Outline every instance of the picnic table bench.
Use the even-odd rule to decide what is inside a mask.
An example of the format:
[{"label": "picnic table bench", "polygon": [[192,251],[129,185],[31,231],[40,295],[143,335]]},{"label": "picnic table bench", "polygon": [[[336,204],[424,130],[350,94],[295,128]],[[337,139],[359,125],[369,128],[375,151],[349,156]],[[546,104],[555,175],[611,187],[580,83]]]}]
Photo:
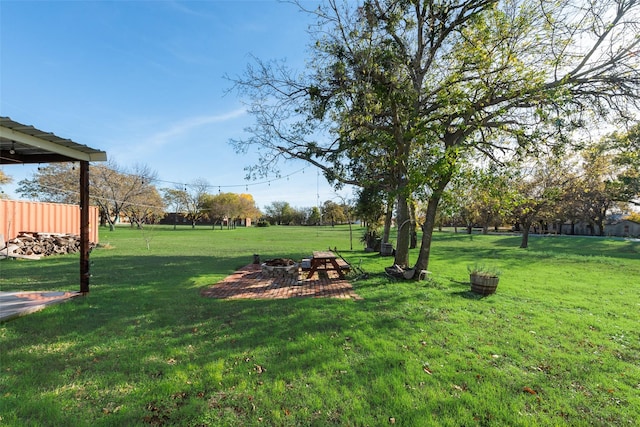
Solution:
[{"label": "picnic table bench", "polygon": [[350,265],[345,261],[330,251],[314,251],[313,256],[310,260],[310,269],[306,279],[311,278],[318,270],[331,271],[336,271],[340,278],[344,278],[344,271],[350,271]]}]

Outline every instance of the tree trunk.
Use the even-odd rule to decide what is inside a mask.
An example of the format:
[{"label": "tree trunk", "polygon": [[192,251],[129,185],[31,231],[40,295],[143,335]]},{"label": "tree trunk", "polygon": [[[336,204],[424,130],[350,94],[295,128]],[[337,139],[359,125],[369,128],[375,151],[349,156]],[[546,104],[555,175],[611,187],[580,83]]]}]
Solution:
[{"label": "tree trunk", "polygon": [[408,257],[410,242],[410,219],[407,199],[403,192],[399,192],[397,200],[397,240],[396,253],[394,263],[402,267],[406,267],[408,264]]},{"label": "tree trunk", "polygon": [[430,248],[432,241],[433,229],[434,231],[438,202],[439,204],[440,197],[435,195],[435,192],[429,199],[425,216],[425,221],[422,227],[422,235],[421,246],[418,259],[415,265],[415,271],[418,272],[428,269],[429,258],[430,254]]},{"label": "tree trunk", "polygon": [[598,236],[603,236],[605,235],[604,230],[604,224],[606,216],[606,208],[605,210],[601,210],[600,215],[598,215],[598,216],[594,222],[598,229]]},{"label": "tree trunk", "polygon": [[417,246],[417,233],[416,228],[417,224],[416,217],[416,206],[413,200],[409,202],[409,212],[411,221],[410,226],[410,249],[415,249]]},{"label": "tree trunk", "polygon": [[388,243],[389,241],[393,210],[393,204],[391,203],[387,203],[383,233],[382,240],[383,243]]},{"label": "tree trunk", "polygon": [[531,224],[530,220],[529,222],[523,222],[522,225],[522,238],[520,248],[528,248],[528,244],[529,232]]}]

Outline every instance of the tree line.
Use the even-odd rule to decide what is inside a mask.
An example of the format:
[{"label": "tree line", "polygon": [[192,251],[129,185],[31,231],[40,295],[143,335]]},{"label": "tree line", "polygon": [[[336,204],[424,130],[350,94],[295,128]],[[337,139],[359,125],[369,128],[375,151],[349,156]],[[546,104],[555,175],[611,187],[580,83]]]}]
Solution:
[{"label": "tree line", "polygon": [[[123,219],[140,228],[147,224],[157,223],[169,212],[183,216],[194,228],[198,221],[205,219],[221,226],[224,220],[230,228],[239,219],[260,217],[261,213],[250,194],[221,193],[215,194],[208,193],[210,187],[203,178],[186,185],[177,185],[173,188],[156,188],[157,173],[145,165],[136,165],[132,168],[125,168],[112,161],[105,163],[92,165],[90,175],[90,198],[92,203],[98,206],[101,224],[113,230],[116,224]],[[79,172],[72,163],[56,163],[38,168],[31,178],[19,181],[15,192],[25,198],[45,202],[79,204],[79,194],[77,188],[79,180]]]},{"label": "tree line", "polygon": [[521,248],[528,247],[528,235],[530,230],[564,232],[575,235],[575,226],[580,223],[588,228],[589,234],[603,236],[605,231],[605,221],[612,214],[633,219],[639,218],[630,206],[640,204],[640,125],[636,125],[629,133],[614,133],[570,155],[551,153],[534,157],[524,164],[491,164],[487,167],[468,168],[460,173],[446,189],[439,207],[437,219],[438,224],[462,225],[470,229],[474,226],[482,226],[484,233],[491,227],[511,225],[514,230],[522,232]]},{"label": "tree line", "polygon": [[337,203],[331,200],[324,202],[321,206],[305,207],[300,208],[291,206],[287,201],[276,201],[265,207],[265,211],[262,219],[272,225],[329,225],[333,226],[350,222],[352,220],[351,213],[353,210],[352,206],[347,202]]},{"label": "tree line", "polygon": [[[279,225],[334,225],[348,222],[351,208],[346,202],[339,204],[330,200],[318,207],[297,208],[284,201],[276,201],[265,207],[265,213],[260,211],[251,195],[226,192],[210,193],[211,186],[203,179],[197,179],[189,184],[157,189],[157,174],[144,165],[137,165],[132,168],[125,168],[112,161],[105,163],[92,165],[90,176],[90,201],[98,206],[101,224],[114,229],[116,223],[123,219],[140,228],[147,224],[154,224],[171,214],[174,226],[186,220],[192,227],[203,221],[230,228],[246,218],[266,224]],[[45,202],[79,204],[78,182],[79,172],[72,163],[57,163],[39,167],[32,177],[19,182],[16,192],[24,198]],[[2,176],[3,180],[9,181],[10,177]]]}]

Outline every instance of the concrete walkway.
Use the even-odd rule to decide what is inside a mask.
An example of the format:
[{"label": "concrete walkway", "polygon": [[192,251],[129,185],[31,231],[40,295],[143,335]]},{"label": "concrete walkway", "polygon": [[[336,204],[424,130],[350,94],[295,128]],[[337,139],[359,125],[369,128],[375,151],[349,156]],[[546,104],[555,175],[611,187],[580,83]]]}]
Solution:
[{"label": "concrete walkway", "polygon": [[46,306],[63,302],[80,295],[80,292],[34,291],[27,292],[23,291],[15,292],[0,292],[0,322],[2,322],[37,311],[44,309]]}]

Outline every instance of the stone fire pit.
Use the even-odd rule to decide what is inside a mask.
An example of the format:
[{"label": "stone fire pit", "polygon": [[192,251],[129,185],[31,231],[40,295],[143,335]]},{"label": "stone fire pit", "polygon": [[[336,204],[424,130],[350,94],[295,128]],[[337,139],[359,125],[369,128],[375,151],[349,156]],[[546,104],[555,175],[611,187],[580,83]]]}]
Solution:
[{"label": "stone fire pit", "polygon": [[299,264],[290,259],[280,258],[267,260],[261,264],[262,274],[263,277],[274,278],[292,278],[297,280],[299,271]]}]

